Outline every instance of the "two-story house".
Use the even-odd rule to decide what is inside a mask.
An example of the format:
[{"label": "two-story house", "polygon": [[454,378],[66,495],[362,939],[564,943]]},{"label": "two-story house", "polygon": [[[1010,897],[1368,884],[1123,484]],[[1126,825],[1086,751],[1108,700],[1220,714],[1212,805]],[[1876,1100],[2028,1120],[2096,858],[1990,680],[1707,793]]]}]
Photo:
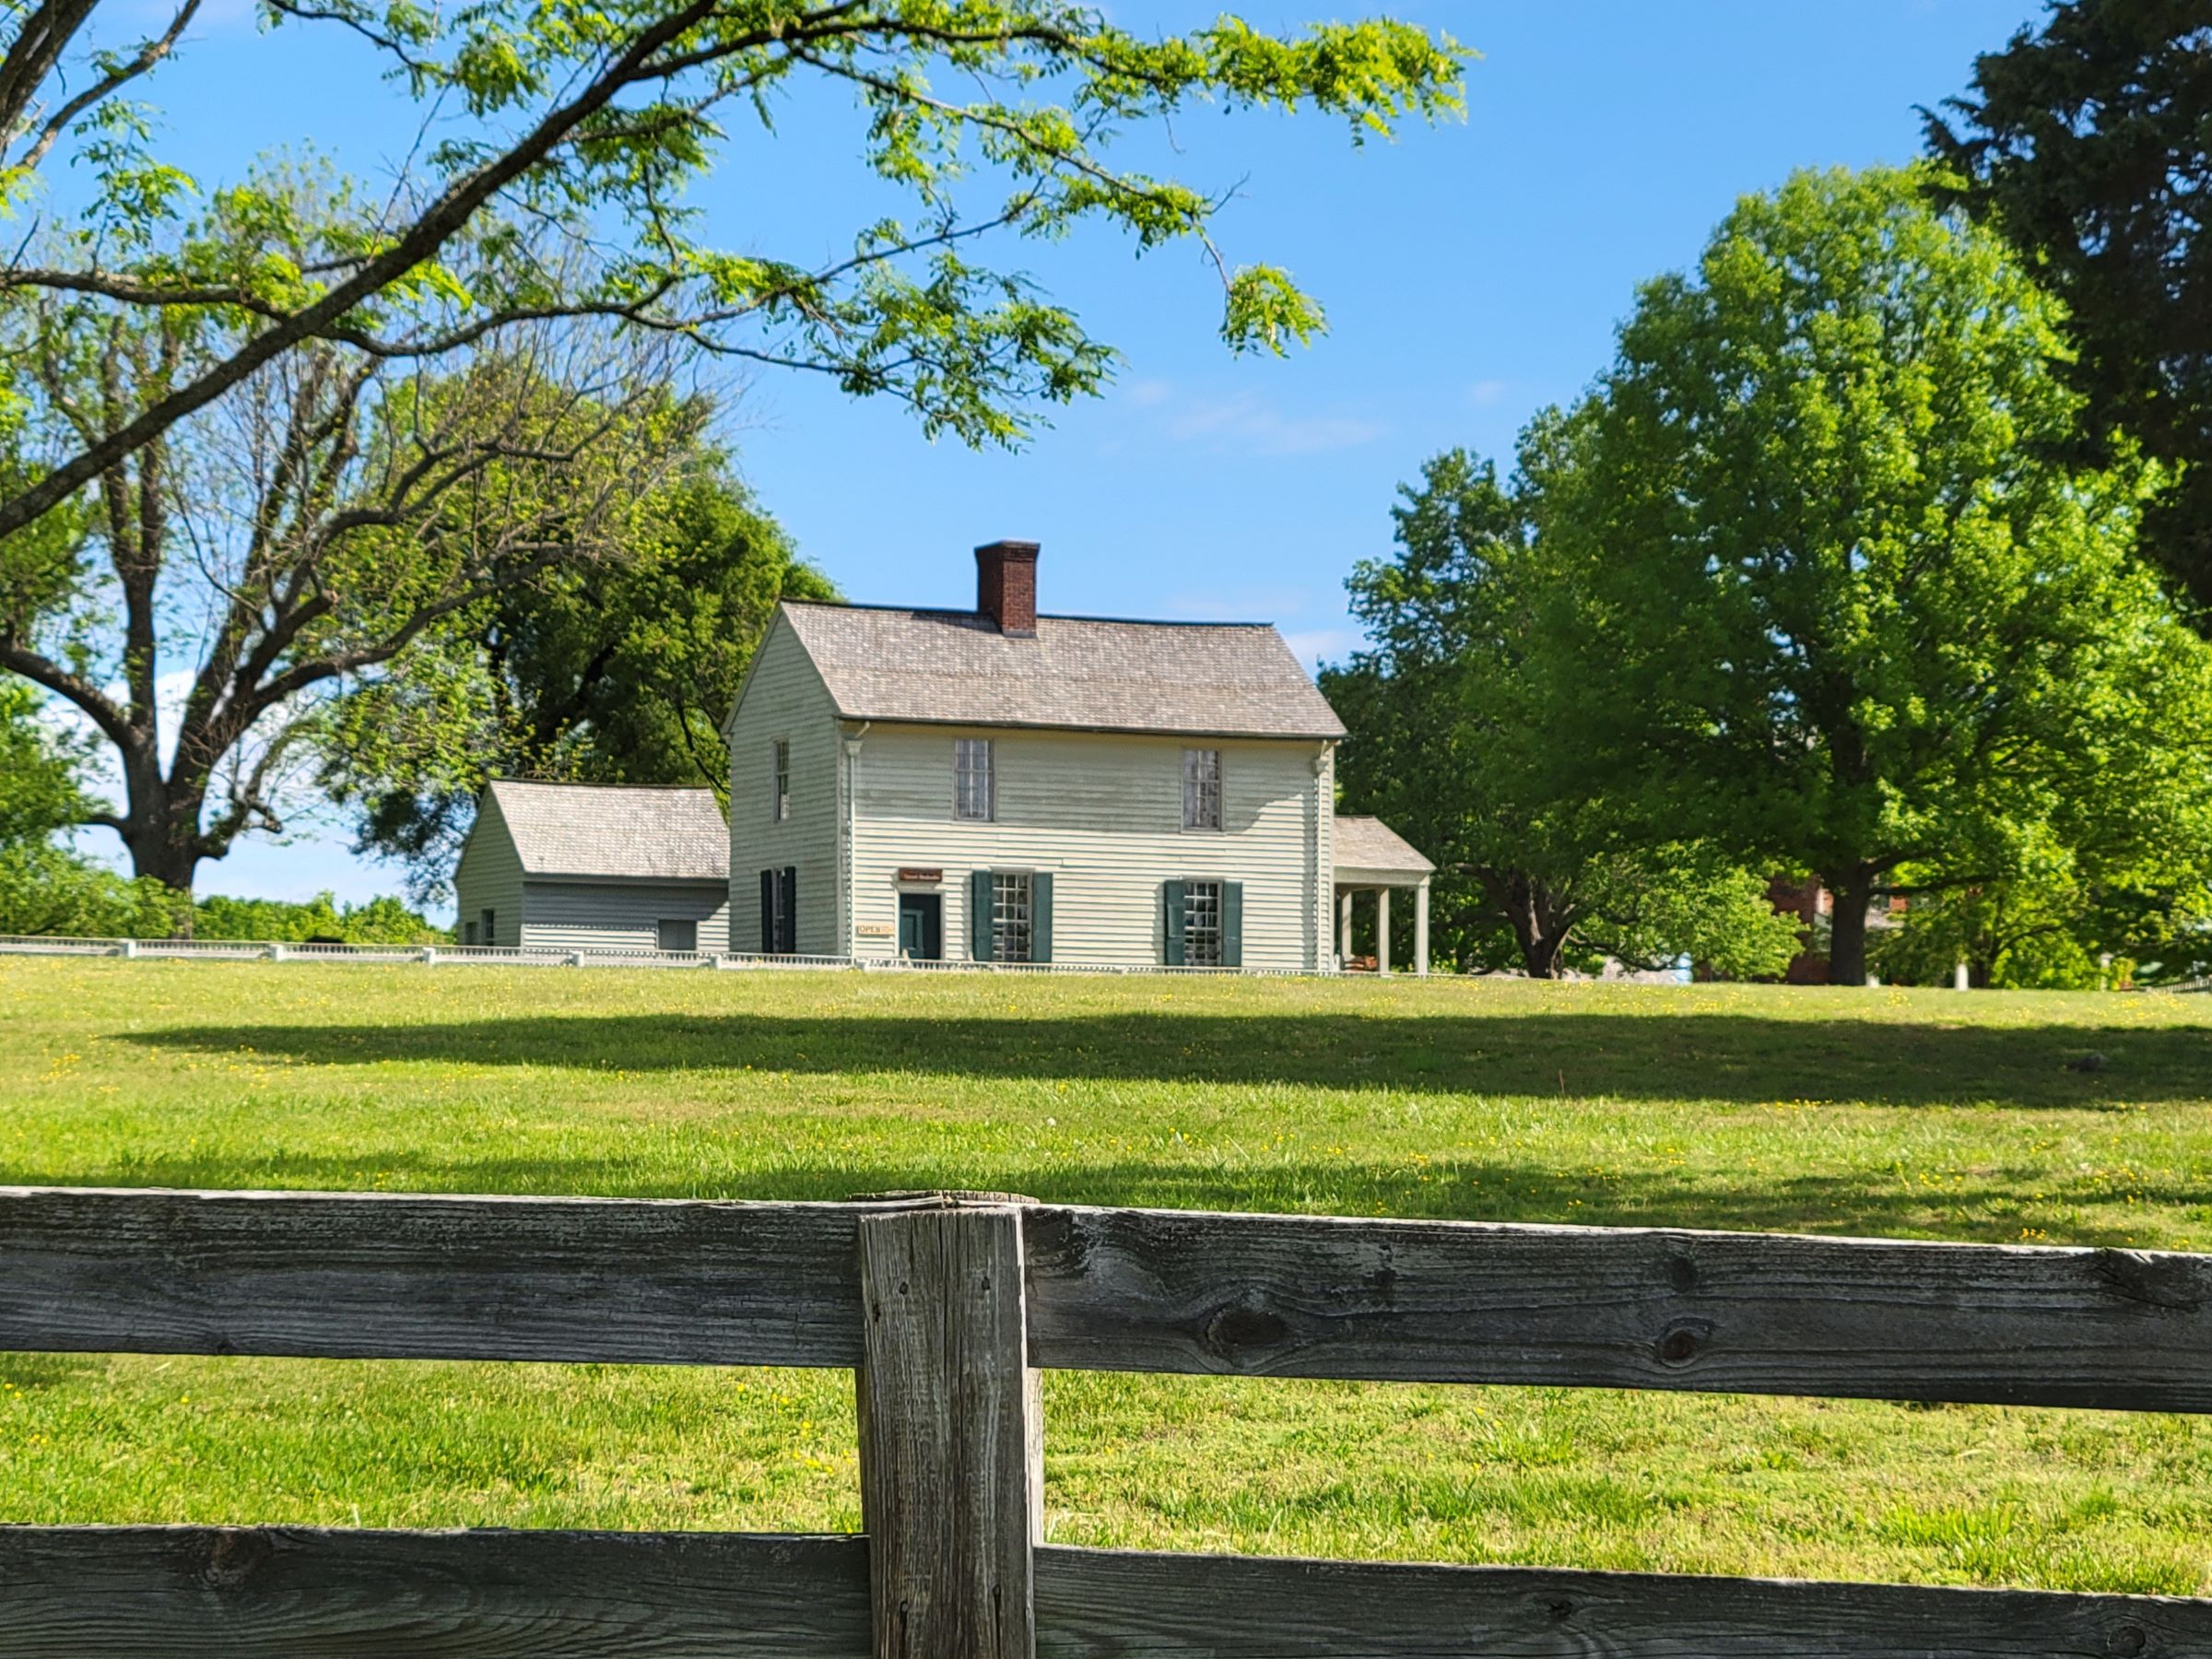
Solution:
[{"label": "two-story house", "polygon": [[[1332,764],[1344,728],[1273,626],[1134,621],[1038,614],[1035,544],[1003,541],[977,549],[978,601],[973,612],[783,603],[773,619],[729,718],[732,947],[827,957],[1321,970],[1329,967],[1339,941]],[[1403,869],[1359,872],[1360,884],[1426,888],[1427,864],[1408,850]]]}]

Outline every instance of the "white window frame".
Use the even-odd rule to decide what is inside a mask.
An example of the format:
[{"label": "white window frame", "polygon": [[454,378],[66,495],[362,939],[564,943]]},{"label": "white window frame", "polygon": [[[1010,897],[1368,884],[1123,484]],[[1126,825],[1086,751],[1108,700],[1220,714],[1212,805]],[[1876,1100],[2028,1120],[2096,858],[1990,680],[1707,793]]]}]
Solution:
[{"label": "white window frame", "polygon": [[1182,752],[1182,828],[1186,830],[1221,830],[1224,826],[1224,770],[1222,751],[1218,748],[1185,747]]},{"label": "white window frame", "polygon": [[993,900],[992,929],[993,960],[1003,962],[1030,962],[1034,958],[1035,889],[1031,873],[1025,871],[994,871],[991,876]]},{"label": "white window frame", "polygon": [[771,741],[771,822],[785,822],[790,818],[790,742],[788,738],[778,738]]},{"label": "white window frame", "polygon": [[1182,962],[1189,967],[1222,967],[1225,946],[1225,882],[1218,877],[1184,878],[1183,891]]},{"label": "white window frame", "polygon": [[995,822],[995,755],[994,739],[963,737],[954,739],[953,816],[957,821]]}]

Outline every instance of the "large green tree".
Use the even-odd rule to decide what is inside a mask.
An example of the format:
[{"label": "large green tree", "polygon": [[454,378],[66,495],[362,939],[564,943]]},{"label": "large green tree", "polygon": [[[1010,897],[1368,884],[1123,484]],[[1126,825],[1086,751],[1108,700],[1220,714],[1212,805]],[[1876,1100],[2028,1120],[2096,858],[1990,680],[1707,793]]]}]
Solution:
[{"label": "large green tree", "polygon": [[[317,343],[295,348],[216,406],[163,429],[102,475],[88,500],[0,541],[0,665],[71,706],[109,751],[120,797],[80,817],[120,836],[136,875],[188,893],[202,862],[222,857],[243,832],[280,830],[314,762],[311,736],[332,698],[407,669],[416,646],[478,601],[548,573],[601,563],[625,539],[627,514],[661,472],[687,454],[710,410],[667,394],[667,347],[635,347],[592,324],[545,323],[431,378],[353,347]],[[0,339],[16,347],[15,430],[26,447],[45,434],[89,436],[165,399],[227,348],[229,331],[199,316],[139,314],[100,300],[67,300],[0,311]]]},{"label": "large green tree", "polygon": [[1818,876],[1835,898],[1830,977],[1846,984],[1865,979],[1867,907],[1890,895],[1986,886],[2090,854],[2106,868],[2200,857],[2212,757],[2212,654],[2132,552],[2147,469],[2064,459],[2084,406],[2064,374],[2060,312],[1994,236],[1932,211],[1913,173],[1802,174],[1771,194],[1745,199],[1713,235],[1696,271],[1647,284],[1596,392],[1568,423],[1542,483],[1538,538],[1565,571],[1572,654],[1556,659],[1561,751],[1625,781],[1648,823]]},{"label": "large green tree", "polygon": [[[1548,680],[1538,666],[1558,649],[1547,635],[1549,571],[1531,532],[1536,506],[1526,476],[1501,481],[1493,464],[1453,450],[1430,461],[1394,511],[1398,555],[1359,564],[1347,585],[1370,643],[1344,665],[1323,669],[1321,686],[1350,730],[1336,774],[1347,809],[1381,816],[1436,861],[1431,938],[1438,959],[1470,971],[1512,967],[1541,979],[1611,959],[1635,968],[1657,968],[1687,956],[1733,977],[1779,972],[1795,947],[1794,930],[1764,901],[1765,883],[1703,847],[1638,842],[1593,774],[1555,765]],[[1541,451],[1550,423],[1538,421],[1527,448]]]},{"label": "large green tree", "polygon": [[2212,232],[2206,215],[2212,185],[2212,57],[2204,0],[2059,0],[2038,29],[2021,29],[2004,48],[1977,58],[1971,91],[1926,117],[1930,147],[1946,167],[1936,182],[1941,194],[2006,237],[2029,270],[2065,301],[2075,354],[2064,359],[2069,379],[2086,397],[2079,449],[2093,454],[2116,428],[2173,468],[2145,522],[2145,550],[2187,584],[2200,604],[2212,605]]},{"label": "large green tree", "polygon": [[483,783],[500,776],[616,782],[694,784],[726,794],[729,765],[720,728],[779,599],[835,599],[836,593],[735,478],[721,453],[704,446],[627,514],[628,534],[617,556],[510,587],[459,614],[415,659],[406,676],[388,677],[343,700],[321,738],[324,783],[359,813],[361,851],[403,862],[411,890],[426,897],[444,890]]},{"label": "large green tree", "polygon": [[[1463,54],[1450,41],[1391,21],[1322,24],[1279,38],[1227,17],[1182,35],[1142,39],[1092,8],[1049,0],[497,0],[443,8],[398,0],[262,0],[267,76],[337,44],[300,41],[300,30],[345,35],[370,109],[393,111],[374,189],[331,188],[308,214],[283,182],[255,174],[210,192],[160,152],[161,122],[137,100],[147,75],[190,73],[191,0],[127,47],[144,16],[123,0],[38,0],[0,16],[0,188],[19,200],[63,175],[76,181],[49,246],[0,270],[0,296],[91,296],[141,317],[186,316],[222,324],[218,348],[174,367],[159,389],[66,434],[0,498],[0,538],[25,528],[124,466],[164,433],[312,342],[417,364],[474,350],[553,316],[608,318],[754,362],[828,375],[848,393],[903,399],[929,428],[981,443],[1018,439],[1037,405],[1094,392],[1109,371],[1111,351],[1017,272],[982,263],[979,242],[994,230],[1036,242],[1101,222],[1149,249],[1182,239],[1203,246],[1222,276],[1224,336],[1233,347],[1276,349],[1320,326],[1318,308],[1279,267],[1230,265],[1208,237],[1222,194],[1120,165],[1116,143],[1210,103],[1233,110],[1311,110],[1345,122],[1356,141],[1457,110]],[[775,171],[778,109],[808,93],[850,100],[854,197],[899,192],[904,214],[857,207],[843,244],[821,259],[818,230],[780,253],[765,226],[741,218],[713,241],[688,191],[719,167],[754,177]],[[214,101],[227,122],[253,115],[251,98]]]}]

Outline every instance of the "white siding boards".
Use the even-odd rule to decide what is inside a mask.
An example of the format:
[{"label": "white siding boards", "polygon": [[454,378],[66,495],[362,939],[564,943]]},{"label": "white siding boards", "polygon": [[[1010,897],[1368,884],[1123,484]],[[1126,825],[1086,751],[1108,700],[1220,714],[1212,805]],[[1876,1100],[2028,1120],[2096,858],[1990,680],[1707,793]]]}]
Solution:
[{"label": "white siding boards", "polygon": [[[524,874],[522,859],[494,795],[488,790],[480,803],[477,820],[465,845],[455,871],[456,905],[462,940],[479,946],[516,946],[522,943]],[[483,914],[490,912],[495,936],[485,936],[481,927]]]},{"label": "white siding boards", "polygon": [[[1182,939],[1170,929],[1187,882],[1221,884],[1223,966],[1293,970],[1323,966],[1329,888],[1316,880],[1326,747],[1313,741],[1206,739],[1221,752],[1221,829],[1182,829],[1185,738],[1091,733],[1014,731],[876,724],[858,735],[851,769],[854,954],[888,958],[897,950],[900,892],[940,894],[945,955],[955,959],[991,960],[990,877],[1001,873],[1031,877],[1032,959],[1087,964],[1176,964]],[[990,822],[955,818],[956,741],[990,735],[994,812]]]},{"label": "white siding boards", "polygon": [[[847,954],[840,878],[841,787],[839,760],[841,732],[836,713],[819,675],[780,612],[756,654],[728,725],[731,773],[729,802],[730,872],[729,932],[732,950],[838,956]],[[780,774],[789,794],[779,795]]]}]

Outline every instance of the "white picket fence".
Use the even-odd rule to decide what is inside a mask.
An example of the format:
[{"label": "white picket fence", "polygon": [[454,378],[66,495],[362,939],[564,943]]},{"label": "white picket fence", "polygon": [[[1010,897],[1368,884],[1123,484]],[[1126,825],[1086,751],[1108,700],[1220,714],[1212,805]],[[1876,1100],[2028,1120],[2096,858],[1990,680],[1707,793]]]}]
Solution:
[{"label": "white picket fence", "polygon": [[312,944],[270,941],[94,938],[0,935],[0,955],[102,957],[129,959],[546,967],[682,968],[749,971],[830,970],[880,972],[959,972],[1110,975],[1151,974],[1299,978],[1338,977],[1335,971],[1172,967],[1155,964],[995,963],[845,957],[700,952],[665,952],[653,949],[501,947],[458,946]]}]

